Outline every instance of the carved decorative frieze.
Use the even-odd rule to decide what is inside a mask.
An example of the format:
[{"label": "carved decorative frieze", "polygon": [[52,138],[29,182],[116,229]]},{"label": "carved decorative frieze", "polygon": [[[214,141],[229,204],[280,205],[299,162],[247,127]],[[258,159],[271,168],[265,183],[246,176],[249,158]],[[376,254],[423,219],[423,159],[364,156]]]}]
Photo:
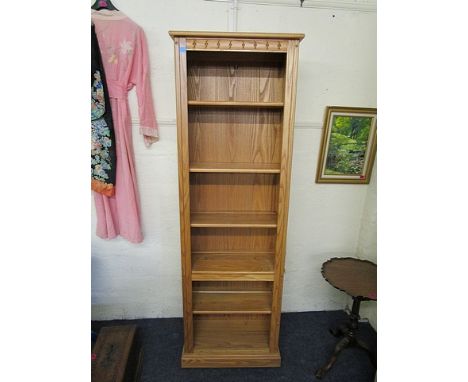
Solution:
[{"label": "carved decorative frieze", "polygon": [[187,39],[187,50],[217,50],[248,51],[287,51],[287,41],[275,40],[245,39],[246,40],[230,39],[192,38]]}]

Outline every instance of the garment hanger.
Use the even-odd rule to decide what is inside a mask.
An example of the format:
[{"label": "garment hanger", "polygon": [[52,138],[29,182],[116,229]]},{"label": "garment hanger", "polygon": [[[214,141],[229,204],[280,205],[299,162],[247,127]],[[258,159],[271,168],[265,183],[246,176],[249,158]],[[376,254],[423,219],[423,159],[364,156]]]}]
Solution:
[{"label": "garment hanger", "polygon": [[90,8],[98,11],[103,9],[112,10],[118,11],[118,9],[114,6],[110,0],[97,0]]}]

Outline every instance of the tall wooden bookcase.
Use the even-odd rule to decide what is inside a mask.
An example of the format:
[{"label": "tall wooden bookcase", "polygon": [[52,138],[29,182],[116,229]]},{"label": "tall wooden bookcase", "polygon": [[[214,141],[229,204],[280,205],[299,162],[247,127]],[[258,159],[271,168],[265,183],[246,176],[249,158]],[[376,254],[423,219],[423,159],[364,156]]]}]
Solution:
[{"label": "tall wooden bookcase", "polygon": [[289,190],[299,44],[304,34],[230,33],[171,31],[175,46],[175,62],[178,146],[184,329],[184,345],[181,367],[279,367],[281,360],[278,346],[288,212]]}]

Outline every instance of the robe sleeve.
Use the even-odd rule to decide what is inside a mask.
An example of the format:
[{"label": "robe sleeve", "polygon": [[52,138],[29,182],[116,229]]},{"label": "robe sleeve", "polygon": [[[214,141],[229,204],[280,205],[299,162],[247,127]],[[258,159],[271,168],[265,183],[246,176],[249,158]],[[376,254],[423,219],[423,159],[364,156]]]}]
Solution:
[{"label": "robe sleeve", "polygon": [[156,121],[153,102],[150,79],[149,61],[146,38],[142,29],[138,28],[136,39],[134,56],[130,78],[130,80],[136,87],[136,92],[138,103],[140,125],[139,129],[144,138],[145,145],[148,147],[153,143],[159,140],[159,130]]}]

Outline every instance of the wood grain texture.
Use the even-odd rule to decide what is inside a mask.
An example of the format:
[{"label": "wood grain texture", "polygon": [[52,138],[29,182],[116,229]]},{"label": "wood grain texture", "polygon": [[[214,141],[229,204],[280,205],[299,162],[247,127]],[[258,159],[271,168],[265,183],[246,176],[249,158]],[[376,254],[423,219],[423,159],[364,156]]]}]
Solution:
[{"label": "wood grain texture", "polygon": [[186,38],[195,37],[228,38],[256,38],[271,39],[294,40],[298,40],[300,41],[306,36],[302,33],[274,33],[252,32],[224,32],[202,31],[180,31],[169,31],[169,35],[174,39],[177,37],[188,37]]},{"label": "wood grain texture", "polygon": [[269,333],[270,319],[269,315],[248,314],[240,315],[217,315],[204,315],[196,316],[194,320],[194,351],[200,354],[203,353],[239,354],[246,353],[269,353],[268,341]]},{"label": "wood grain texture", "polygon": [[91,364],[91,382],[127,382],[136,380],[138,372],[138,366],[140,355],[140,347],[137,338],[137,325],[124,325],[122,326],[113,326],[103,327],[100,331],[96,342],[93,348],[93,352],[97,357]]},{"label": "wood grain texture", "polygon": [[281,365],[278,344],[287,221],[298,51],[298,43],[305,36],[298,34],[260,34],[197,32],[170,32],[176,43],[177,112],[179,147],[179,170],[181,210],[181,232],[183,273],[184,325],[186,331],[182,362],[182,367],[273,367]]},{"label": "wood grain texture", "polygon": [[[286,57],[286,52],[267,53],[265,52],[229,52],[207,51],[187,51],[188,66],[192,65],[199,66],[203,64],[206,65],[213,65],[216,63],[223,67],[227,65],[238,65],[263,66],[267,65],[271,67],[276,67],[280,66],[285,67]],[[286,49],[288,44],[285,41]],[[282,72],[284,78],[284,69]]]},{"label": "wood grain texture", "polygon": [[273,281],[274,277],[274,254],[267,252],[255,252],[251,253],[245,252],[224,252],[220,253],[214,252],[194,252],[192,255],[192,280],[236,280],[241,281],[252,280]]},{"label": "wood grain texture", "polygon": [[269,212],[193,212],[191,215],[191,227],[235,227],[242,228],[240,227],[250,228],[248,227],[257,228],[275,228],[277,225],[277,214]]},{"label": "wood grain texture", "polygon": [[267,54],[270,53],[283,52],[287,50],[287,42],[279,40],[249,39],[202,38],[187,39],[188,45],[188,50],[193,51],[201,51],[205,52],[209,51],[214,52],[220,52],[225,53],[238,52],[242,53],[247,52],[258,53],[262,52]]},{"label": "wood grain texture", "polygon": [[192,228],[192,251],[203,252],[224,252],[228,251],[247,252],[275,252],[276,229],[254,228],[230,228]]},{"label": "wood grain texture", "polygon": [[252,292],[248,293],[236,292],[193,292],[193,314],[243,314],[247,313],[266,314],[271,313],[271,292]]},{"label": "wood grain texture", "polygon": [[282,102],[266,102],[260,101],[262,102],[244,101],[201,101],[193,100],[188,102],[188,106],[195,106],[218,107],[226,107],[249,108],[282,108],[285,104]]},{"label": "wood grain texture", "polygon": [[279,164],[263,163],[229,163],[231,162],[223,163],[211,163],[191,162],[189,171],[195,173],[199,172],[200,173],[266,173],[271,174],[280,173],[280,168]]},{"label": "wood grain texture", "polygon": [[190,53],[188,57],[195,57],[189,61],[188,78],[188,95],[189,105],[216,105],[237,106],[282,107],[284,96],[284,74],[285,54],[275,55],[277,60],[267,60],[255,59],[255,54],[227,53],[222,52],[216,55],[212,54],[209,60],[199,59],[200,55]]},{"label": "wood grain texture", "polygon": [[279,353],[249,354],[228,354],[208,354],[204,353],[200,354],[187,353],[183,351],[181,363],[182,368],[256,368],[277,367],[281,367],[281,358]]},{"label": "wood grain texture", "polygon": [[285,97],[286,105],[284,110],[283,121],[282,153],[281,160],[281,170],[279,190],[278,223],[276,245],[275,272],[275,282],[273,288],[273,298],[269,344],[271,353],[278,350],[281,310],[284,269],[288,217],[290,184],[292,157],[292,152],[296,94],[298,58],[298,41],[289,41],[286,71],[286,80]]},{"label": "wood grain texture", "polygon": [[249,38],[254,39],[258,38],[271,40],[269,39],[296,40],[301,40],[306,36],[301,33],[273,33],[251,32],[229,32],[207,31],[180,31],[169,31],[169,35],[174,39],[177,37],[197,38],[233,38],[231,39],[240,38],[247,39]]},{"label": "wood grain texture", "polygon": [[267,174],[225,174],[221,173],[211,174],[194,173],[190,175],[190,203],[192,212],[249,212],[249,214],[260,212],[276,212],[278,201],[278,186],[279,176]]},{"label": "wood grain texture", "polygon": [[376,300],[377,296],[377,265],[367,260],[362,260],[355,258],[332,258],[323,264],[322,269],[322,275],[331,285],[353,297],[358,297],[371,300]]},{"label": "wood grain texture", "polygon": [[184,51],[186,40],[182,38],[176,39],[174,47],[175,51],[176,96],[178,152],[179,199],[180,221],[181,253],[182,277],[184,331],[184,346],[186,352],[191,352],[193,347],[192,301],[191,278],[191,255],[190,232],[190,203],[189,178],[188,121],[187,95],[185,90],[187,86],[186,79],[186,55]]},{"label": "wood grain texture", "polygon": [[261,292],[272,292],[272,282],[264,281],[194,281],[192,288],[193,292],[218,292],[222,293],[227,292],[241,292],[246,293],[263,291]]},{"label": "wood grain texture", "polygon": [[282,114],[282,110],[269,109],[241,108],[201,108],[190,109],[189,118],[189,150],[191,163],[226,163],[279,164],[281,160]]}]

